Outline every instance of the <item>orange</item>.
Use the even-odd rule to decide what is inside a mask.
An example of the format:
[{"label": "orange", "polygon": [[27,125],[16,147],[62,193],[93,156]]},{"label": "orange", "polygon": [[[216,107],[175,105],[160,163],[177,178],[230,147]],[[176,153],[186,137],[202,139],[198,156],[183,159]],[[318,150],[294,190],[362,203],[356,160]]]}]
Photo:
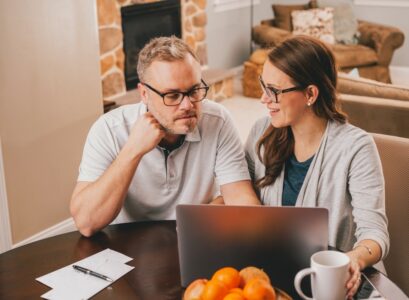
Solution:
[{"label": "orange", "polygon": [[187,287],[187,288],[184,294],[183,300],[200,300],[204,290],[205,286],[207,282],[207,279],[198,279],[194,281]]},{"label": "orange", "polygon": [[252,279],[256,278],[264,280],[270,284],[270,280],[267,274],[262,270],[258,268],[253,266],[249,266],[249,267],[244,268],[240,271],[239,276],[240,274],[240,287],[242,287],[243,288],[246,284],[248,282]]},{"label": "orange", "polygon": [[201,296],[201,300],[223,300],[223,299],[228,293],[228,288],[221,282],[215,280],[211,280],[206,283],[203,292]]},{"label": "orange", "polygon": [[212,278],[212,280],[221,282],[222,283],[226,286],[228,290],[238,287],[240,283],[240,277],[239,273],[235,268],[229,267],[225,267],[220,269],[215,272]]},{"label": "orange", "polygon": [[245,286],[243,291],[244,295],[247,300],[275,300],[276,296],[275,291],[271,285],[264,280],[258,278],[254,278],[249,281]]},{"label": "orange", "polygon": [[247,299],[243,296],[237,293],[230,293],[226,295],[223,299],[224,300],[245,300]]},{"label": "orange", "polygon": [[243,290],[240,288],[234,288],[230,290],[229,289],[229,294],[231,293],[235,293],[240,295],[244,297]]}]

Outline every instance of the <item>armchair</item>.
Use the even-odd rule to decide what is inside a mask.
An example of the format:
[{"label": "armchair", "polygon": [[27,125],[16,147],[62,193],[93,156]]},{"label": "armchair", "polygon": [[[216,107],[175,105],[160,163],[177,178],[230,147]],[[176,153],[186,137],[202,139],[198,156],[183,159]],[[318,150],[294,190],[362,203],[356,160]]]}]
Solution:
[{"label": "armchair", "polygon": [[[355,45],[335,44],[330,46],[336,58],[338,67],[340,71],[347,72],[354,68],[358,68],[359,76],[387,83],[391,83],[389,69],[389,65],[392,59],[393,52],[403,44],[404,38],[404,34],[399,29],[392,27],[358,20],[359,44]],[[263,20],[260,25],[253,27],[252,32],[252,38],[254,42],[263,48],[272,47],[282,42],[289,37],[293,36],[291,32],[280,28],[276,27],[274,18],[267,20]]]}]

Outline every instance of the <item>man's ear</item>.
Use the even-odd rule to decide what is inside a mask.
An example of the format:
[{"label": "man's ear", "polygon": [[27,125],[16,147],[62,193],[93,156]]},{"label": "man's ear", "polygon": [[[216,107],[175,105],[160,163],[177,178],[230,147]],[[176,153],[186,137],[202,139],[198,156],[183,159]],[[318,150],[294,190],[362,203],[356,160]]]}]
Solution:
[{"label": "man's ear", "polygon": [[138,83],[137,87],[138,89],[139,95],[140,93],[141,101],[146,105],[147,105],[148,99],[148,93],[147,89],[143,84],[139,83]]},{"label": "man's ear", "polygon": [[307,105],[309,106],[313,104],[314,104],[317,99],[319,94],[319,90],[317,86],[315,85],[309,85],[305,90],[306,99],[307,101]]}]

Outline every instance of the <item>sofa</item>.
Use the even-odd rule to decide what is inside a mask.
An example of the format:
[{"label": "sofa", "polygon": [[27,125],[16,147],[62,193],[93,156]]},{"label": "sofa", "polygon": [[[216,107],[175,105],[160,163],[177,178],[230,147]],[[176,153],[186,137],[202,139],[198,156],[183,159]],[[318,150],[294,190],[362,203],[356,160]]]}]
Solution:
[{"label": "sofa", "polygon": [[[355,78],[343,73],[339,73],[338,80],[337,89],[342,108],[348,115],[349,122],[369,132],[377,133],[409,138],[409,87],[399,86],[380,82],[363,78]],[[244,67],[242,79],[243,93],[246,97],[260,98],[262,92],[257,78],[261,74],[263,65],[267,57],[267,49],[259,49],[254,51],[249,60],[244,63]]]},{"label": "sofa", "polygon": [[391,135],[400,137],[409,138],[409,87],[381,83],[376,81],[359,78],[354,78],[341,73],[338,76],[338,83],[337,88],[342,109],[348,116],[349,122],[369,132]]},{"label": "sofa", "polygon": [[[402,31],[397,28],[360,20],[357,20],[357,38],[358,44],[347,44],[337,43],[328,45],[332,50],[336,58],[338,68],[341,71],[347,72],[354,68],[357,68],[361,77],[363,77],[387,83],[391,82],[389,70],[389,65],[392,59],[394,51],[402,45],[404,41],[404,35]],[[277,16],[271,19],[261,21],[261,24],[252,28],[252,40],[262,48],[274,47],[293,35],[291,25],[287,24],[291,21],[291,11],[298,9],[303,9],[316,8],[317,4],[314,0],[309,3],[304,5],[273,5],[274,12]]]},{"label": "sofa", "polygon": [[[399,29],[392,27],[359,20],[360,44],[356,45],[349,45],[339,44],[329,45],[335,56],[338,68],[342,71],[348,72],[354,68],[358,68],[359,76],[387,83],[391,83],[389,67],[394,51],[402,45],[404,40],[404,35]],[[286,39],[293,36],[290,32],[274,27],[274,19],[262,21],[261,25],[255,26],[252,31],[252,38],[254,42],[263,48],[270,47],[277,45]]]},{"label": "sofa", "polygon": [[342,110],[348,114],[348,122],[369,132],[378,133],[400,137],[409,138],[409,101],[395,100],[391,99],[370,97],[344,94],[340,94],[339,97],[341,104]]},{"label": "sofa", "polygon": [[390,251],[384,262],[388,276],[394,282],[409,296],[409,236],[408,231],[409,209],[409,139],[378,134],[373,134],[374,139],[380,155],[385,181],[385,192],[386,212],[388,219],[388,229],[390,236]]}]

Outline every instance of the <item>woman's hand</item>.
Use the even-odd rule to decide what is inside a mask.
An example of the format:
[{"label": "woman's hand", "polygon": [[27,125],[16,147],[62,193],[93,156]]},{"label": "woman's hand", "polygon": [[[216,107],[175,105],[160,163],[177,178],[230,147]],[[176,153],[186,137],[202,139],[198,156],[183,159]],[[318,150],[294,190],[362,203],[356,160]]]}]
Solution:
[{"label": "woman's hand", "polygon": [[348,280],[346,285],[347,289],[348,289],[347,294],[348,299],[353,299],[353,297],[356,293],[360,285],[361,281],[361,277],[360,266],[358,262],[358,259],[352,255],[347,254],[349,255],[351,261],[349,267],[349,271],[350,275],[349,280]]},{"label": "woman's hand", "polygon": [[354,249],[346,253],[350,258],[350,265],[349,267],[350,277],[346,285],[348,291],[347,293],[348,299],[352,299],[352,298],[357,291],[361,282],[361,275],[360,271],[378,262],[381,258],[381,249],[378,243],[372,240],[367,239],[361,241],[356,245]]}]

